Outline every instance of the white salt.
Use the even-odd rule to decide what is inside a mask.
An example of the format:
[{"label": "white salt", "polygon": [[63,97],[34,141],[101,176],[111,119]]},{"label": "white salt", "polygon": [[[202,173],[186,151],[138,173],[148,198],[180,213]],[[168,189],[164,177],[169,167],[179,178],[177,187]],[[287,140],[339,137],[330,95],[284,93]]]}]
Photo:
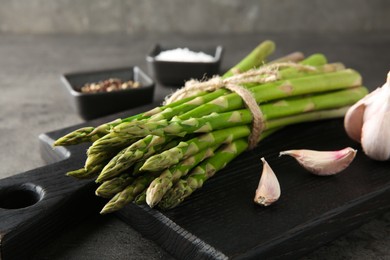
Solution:
[{"label": "white salt", "polygon": [[215,60],[214,57],[203,52],[196,52],[192,51],[187,48],[178,48],[176,49],[168,50],[160,52],[158,55],[156,55],[155,59],[161,61],[167,61],[186,62],[212,62]]}]

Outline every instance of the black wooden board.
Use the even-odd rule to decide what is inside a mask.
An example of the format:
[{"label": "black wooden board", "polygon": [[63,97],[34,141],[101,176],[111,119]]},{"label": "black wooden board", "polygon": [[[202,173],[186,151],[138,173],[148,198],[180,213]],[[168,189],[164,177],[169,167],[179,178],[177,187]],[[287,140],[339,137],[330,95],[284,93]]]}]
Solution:
[{"label": "black wooden board", "polygon": [[[378,162],[368,159],[361,150],[360,146],[349,139],[344,132],[341,120],[328,120],[322,122],[301,124],[285,128],[261,142],[258,148],[244,153],[216,175],[179,207],[165,212],[131,204],[116,214],[145,236],[155,241],[178,259],[190,258],[203,259],[257,259],[261,258],[290,259],[297,258],[330,241],[389,209],[390,187],[390,162]],[[53,140],[81,125],[40,135],[42,157],[47,161],[54,164],[4,179],[0,180],[0,259],[12,259],[23,256],[55,234],[60,229],[72,222],[92,214],[96,214],[104,201],[93,196],[95,185],[90,181],[79,181],[64,176],[66,171],[81,167],[85,159],[85,145],[66,148],[52,148]],[[290,149],[336,150],[349,146],[359,149],[357,156],[348,169],[335,176],[321,177],[312,175],[299,166],[291,157],[278,157],[279,151]],[[282,195],[278,203],[266,208],[257,206],[252,201],[262,168],[260,157],[265,157],[275,172],[280,182]],[[84,125],[97,125],[117,117],[133,114],[148,109],[144,107],[89,122]],[[31,206],[20,208],[20,202],[8,200],[10,194],[21,194],[20,199],[33,195]],[[78,215],[70,214],[70,209]]]}]

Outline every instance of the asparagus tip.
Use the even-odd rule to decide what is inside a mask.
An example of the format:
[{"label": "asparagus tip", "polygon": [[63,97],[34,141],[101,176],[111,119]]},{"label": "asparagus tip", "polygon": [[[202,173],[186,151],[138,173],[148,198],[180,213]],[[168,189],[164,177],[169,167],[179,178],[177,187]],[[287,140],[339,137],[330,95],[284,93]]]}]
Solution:
[{"label": "asparagus tip", "polygon": [[172,186],[172,183],[171,178],[164,177],[166,178],[157,177],[149,186],[149,187],[146,191],[146,203],[152,208],[158,204],[166,193]]}]

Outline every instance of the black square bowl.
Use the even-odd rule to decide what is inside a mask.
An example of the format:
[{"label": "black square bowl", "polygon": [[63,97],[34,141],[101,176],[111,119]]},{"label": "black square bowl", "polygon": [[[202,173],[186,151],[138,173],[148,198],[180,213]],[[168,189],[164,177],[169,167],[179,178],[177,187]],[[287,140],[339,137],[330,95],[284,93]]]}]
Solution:
[{"label": "black square bowl", "polygon": [[[135,66],[131,67],[84,72],[77,72],[64,74],[61,79],[69,95],[73,107],[84,120],[88,120],[111,114],[153,102],[154,91],[155,85],[152,79],[143,72],[140,68]],[[142,85],[137,88],[114,91],[110,92],[88,93],[82,93],[81,88],[84,84],[89,83],[98,82],[111,78],[117,78],[123,81],[133,80],[138,82]]]},{"label": "black square bowl", "polygon": [[157,60],[156,57],[160,52],[177,48],[179,47],[167,46],[162,46],[158,43],[146,58],[149,73],[162,85],[176,87],[183,86],[186,81],[192,79],[199,79],[208,78],[218,74],[219,72],[221,62],[223,53],[223,47],[221,46],[199,48],[201,47],[188,47],[191,51],[198,52],[203,52],[214,57],[213,61],[207,62],[170,61]]}]

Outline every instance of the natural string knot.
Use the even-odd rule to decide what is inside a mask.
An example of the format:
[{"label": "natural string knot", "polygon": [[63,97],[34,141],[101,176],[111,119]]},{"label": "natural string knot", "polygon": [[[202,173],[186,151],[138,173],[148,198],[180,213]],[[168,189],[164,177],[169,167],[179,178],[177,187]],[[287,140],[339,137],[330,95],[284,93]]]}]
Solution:
[{"label": "natural string knot", "polygon": [[206,81],[200,81],[192,79],[188,81],[186,81],[184,86],[165,98],[164,105],[166,105],[187,97],[194,96],[202,92],[213,91],[222,88],[227,89],[239,95],[248,109],[249,109],[252,115],[252,126],[250,135],[248,139],[248,149],[254,149],[264,128],[264,116],[251,91],[242,85],[244,84],[257,83],[259,84],[276,81],[280,79],[279,69],[282,67],[294,67],[303,70],[311,70],[315,69],[314,67],[290,62],[286,62],[282,63],[275,63],[263,66],[259,68],[249,70],[245,72],[234,75],[228,78],[223,78],[219,76],[215,76]]}]

